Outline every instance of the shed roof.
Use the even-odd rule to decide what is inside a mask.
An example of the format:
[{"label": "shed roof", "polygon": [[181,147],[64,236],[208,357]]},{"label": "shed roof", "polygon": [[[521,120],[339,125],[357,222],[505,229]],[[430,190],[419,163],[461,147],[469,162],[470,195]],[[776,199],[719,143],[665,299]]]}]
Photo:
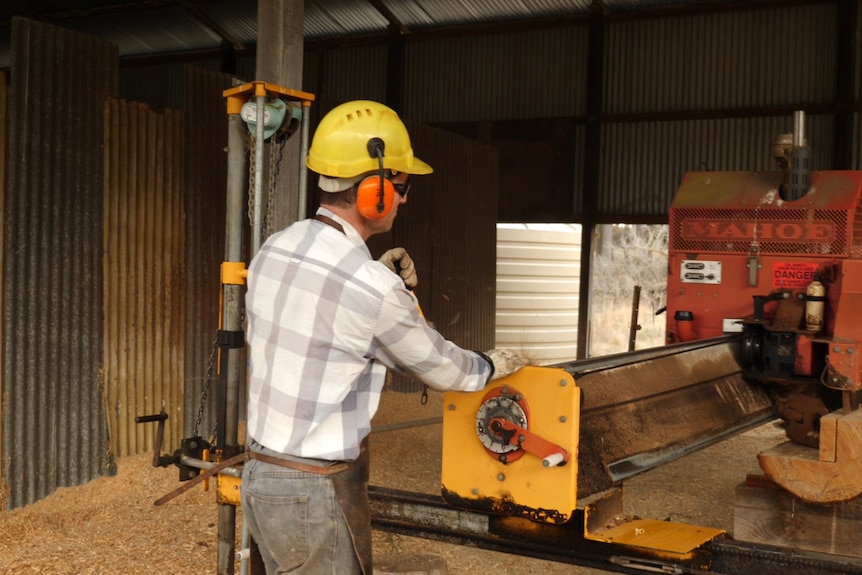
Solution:
[{"label": "shed roof", "polygon": [[[11,0],[0,4],[0,66],[9,67],[11,19],[17,16],[42,21],[93,35],[117,45],[121,58],[143,58],[206,51],[219,51],[228,46],[237,51],[253,50],[257,36],[257,0],[63,0]],[[501,24],[525,24],[551,20],[584,17],[592,10],[602,10],[605,14],[639,16],[659,10],[726,6],[740,3],[727,0],[304,0],[304,35],[307,40],[334,40],[391,33],[406,34]]]}]

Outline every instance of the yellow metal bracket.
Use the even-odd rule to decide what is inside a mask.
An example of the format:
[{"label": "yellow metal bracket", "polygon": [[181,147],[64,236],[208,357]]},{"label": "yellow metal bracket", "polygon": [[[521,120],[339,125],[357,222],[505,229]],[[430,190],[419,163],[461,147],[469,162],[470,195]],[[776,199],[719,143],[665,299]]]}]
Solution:
[{"label": "yellow metal bracket", "polygon": [[262,81],[255,81],[228,89],[223,92],[223,96],[227,99],[227,114],[239,114],[243,105],[248,101],[251,96],[270,96],[283,97],[300,102],[304,107],[310,107],[315,98],[313,94],[280,86]]},{"label": "yellow metal bracket", "polygon": [[223,285],[245,285],[245,280],[248,274],[248,271],[245,266],[244,262],[236,262],[226,261],[222,263],[221,270],[221,281]]},{"label": "yellow metal bracket", "polygon": [[238,506],[242,505],[240,497],[241,491],[241,478],[230,475],[222,474],[217,474],[217,503]]},{"label": "yellow metal bracket", "polygon": [[726,532],[720,529],[674,523],[667,521],[630,517],[623,514],[622,488],[615,488],[607,492],[596,496],[588,502],[584,502],[584,539],[638,548],[660,560],[690,560],[694,558],[694,552],[700,547]]}]

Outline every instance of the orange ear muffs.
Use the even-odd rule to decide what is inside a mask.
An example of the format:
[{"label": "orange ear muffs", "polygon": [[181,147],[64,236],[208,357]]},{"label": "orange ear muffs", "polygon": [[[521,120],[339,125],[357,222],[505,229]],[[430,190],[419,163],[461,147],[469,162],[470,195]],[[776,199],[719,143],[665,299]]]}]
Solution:
[{"label": "orange ear muffs", "polygon": [[382,219],[391,212],[394,202],[395,188],[391,181],[386,178],[381,178],[378,174],[364,179],[359,183],[357,190],[357,197],[356,201],[358,210],[363,217],[370,219]]}]

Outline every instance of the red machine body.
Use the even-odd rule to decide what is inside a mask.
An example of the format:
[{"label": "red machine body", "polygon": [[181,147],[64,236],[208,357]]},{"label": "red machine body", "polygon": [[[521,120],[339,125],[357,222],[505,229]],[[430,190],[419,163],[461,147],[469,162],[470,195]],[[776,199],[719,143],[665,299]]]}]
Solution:
[{"label": "red machine body", "polygon": [[693,172],[686,175],[670,208],[667,301],[667,343],[740,333],[746,377],[774,385],[779,414],[788,421],[788,437],[800,443],[816,445],[819,418],[835,408],[862,387],[862,363],[857,357],[862,351],[862,171],[812,171],[806,192],[796,199],[786,199],[788,172]]}]

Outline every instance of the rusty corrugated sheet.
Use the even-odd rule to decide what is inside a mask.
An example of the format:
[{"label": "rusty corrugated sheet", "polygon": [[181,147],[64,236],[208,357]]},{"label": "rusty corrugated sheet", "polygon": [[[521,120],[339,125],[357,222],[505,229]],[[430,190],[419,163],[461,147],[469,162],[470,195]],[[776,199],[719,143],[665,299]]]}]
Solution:
[{"label": "rusty corrugated sheet", "polygon": [[51,494],[57,487],[81,484],[116,470],[109,447],[101,373],[103,344],[102,323],[102,105],[105,97],[116,93],[118,56],[116,47],[100,40],[40,23],[16,18],[12,24],[12,57],[8,123],[5,198],[4,276],[15,280],[4,282],[3,369],[5,399],[3,460],[7,508],[23,506]]},{"label": "rusty corrugated sheet", "polygon": [[186,360],[184,368],[185,421],[184,433],[187,438],[193,434],[201,403],[202,393],[207,389],[206,408],[202,416],[199,433],[207,440],[214,427],[216,419],[212,378],[207,381],[208,366],[219,323],[221,285],[220,280],[220,264],[224,260],[227,165],[225,149],[227,145],[227,117],[223,91],[231,86],[231,78],[224,74],[187,66],[184,73],[185,105],[186,227],[187,240],[186,249]]},{"label": "rusty corrugated sheet", "polygon": [[111,444],[115,454],[120,457],[153,449],[156,424],[136,424],[135,417],[166,411],[167,415],[163,447],[177,449],[182,432],[183,404],[181,376],[184,358],[185,232],[183,170],[183,123],[181,113],[176,111],[154,112],[144,104],[113,99],[106,101],[104,217],[104,333],[105,337],[104,372]]},{"label": "rusty corrugated sheet", "polygon": [[[209,371],[216,334],[219,327],[220,265],[224,258],[226,164],[227,120],[223,91],[234,84],[231,77],[206,67],[164,64],[155,66],[128,68],[121,73],[121,89],[124,94],[141,98],[155,108],[169,105],[183,110],[183,148],[176,153],[184,160],[185,263],[184,268],[184,325],[185,343],[182,379],[172,392],[183,395],[183,411],[171,416],[181,427],[165,447],[166,451],[180,447],[176,439],[199,433],[208,439],[216,421],[213,387],[217,379],[217,364]],[[205,393],[204,411],[200,414],[201,400]],[[147,432],[152,433],[156,427],[150,426]]]}]

